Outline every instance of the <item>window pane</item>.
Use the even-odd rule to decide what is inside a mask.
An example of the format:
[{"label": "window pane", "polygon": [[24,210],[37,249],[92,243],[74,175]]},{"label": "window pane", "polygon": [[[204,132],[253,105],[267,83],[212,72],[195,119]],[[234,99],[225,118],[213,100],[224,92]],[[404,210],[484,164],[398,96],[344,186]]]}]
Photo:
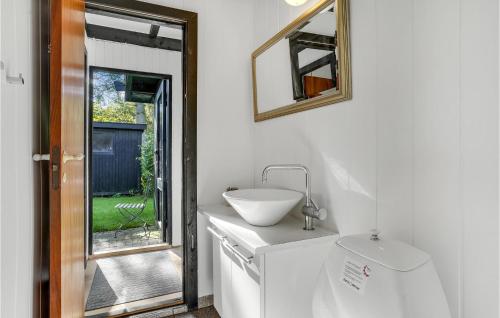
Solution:
[{"label": "window pane", "polygon": [[106,132],[94,132],[93,137],[93,152],[100,153],[113,153],[113,137],[112,133]]}]

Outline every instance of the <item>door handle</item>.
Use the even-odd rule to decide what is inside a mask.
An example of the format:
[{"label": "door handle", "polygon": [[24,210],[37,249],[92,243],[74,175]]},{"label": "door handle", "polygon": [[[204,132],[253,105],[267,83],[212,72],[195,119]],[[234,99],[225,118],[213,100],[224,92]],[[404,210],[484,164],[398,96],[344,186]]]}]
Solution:
[{"label": "door handle", "polygon": [[163,182],[162,178],[157,178],[156,180],[157,188],[158,190],[163,191]]},{"label": "door handle", "polygon": [[34,154],[32,157],[33,161],[37,162],[44,161],[49,161],[50,159],[50,154]]},{"label": "door handle", "polygon": [[76,154],[68,154],[65,150],[63,153],[63,163],[65,163],[69,161],[80,161],[84,159],[85,157],[86,156],[82,153]]}]

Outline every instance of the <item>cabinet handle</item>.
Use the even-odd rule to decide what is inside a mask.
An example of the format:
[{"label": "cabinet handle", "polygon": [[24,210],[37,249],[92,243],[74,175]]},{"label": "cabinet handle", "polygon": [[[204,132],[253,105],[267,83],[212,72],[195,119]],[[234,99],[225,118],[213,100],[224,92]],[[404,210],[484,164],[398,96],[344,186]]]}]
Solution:
[{"label": "cabinet handle", "polygon": [[235,255],[240,259],[246,263],[251,265],[253,257],[247,257],[244,255],[239,251],[235,248],[239,245],[236,245],[238,244],[232,245],[227,241],[227,239],[224,239],[222,242],[223,245],[227,248]]},{"label": "cabinet handle", "polygon": [[244,262],[251,265],[253,257],[247,257],[238,250],[235,248],[239,245],[236,244],[232,246],[227,239],[227,237],[216,232],[213,228],[207,226],[207,230],[215,237],[221,241],[222,245]]},{"label": "cabinet handle", "polygon": [[213,228],[209,227],[207,227],[207,230],[214,236],[218,239],[222,241],[224,241],[226,238],[226,236],[221,235],[216,232]]}]

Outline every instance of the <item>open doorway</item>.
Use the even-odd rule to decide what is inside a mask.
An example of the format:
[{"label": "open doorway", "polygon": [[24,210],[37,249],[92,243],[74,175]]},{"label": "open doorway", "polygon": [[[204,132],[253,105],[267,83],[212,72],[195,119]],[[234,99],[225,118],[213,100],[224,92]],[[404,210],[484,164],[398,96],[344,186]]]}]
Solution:
[{"label": "open doorway", "polygon": [[[192,307],[197,302],[185,298],[193,293],[192,277],[184,274],[193,272],[188,258],[195,248],[191,243],[188,249],[183,243],[190,230],[186,226],[187,207],[185,198],[192,180],[183,181],[189,175],[186,165],[186,142],[188,113],[185,100],[186,84],[185,24],[151,19],[117,12],[120,8],[87,3],[85,44],[86,48],[88,94],[86,112],[86,180],[87,226],[86,231],[87,255],[85,304],[87,317],[121,315],[185,303]],[[140,5],[134,1],[130,1],[129,5]]]},{"label": "open doorway", "polygon": [[[180,76],[180,65],[169,70],[172,74],[159,74],[90,66],[89,77],[90,86],[88,131],[89,143],[88,155],[89,213],[89,255],[97,255],[119,253],[125,250],[130,254],[135,248],[138,253],[150,247],[159,248],[161,244],[173,247],[181,247],[181,191],[182,187],[181,168],[181,132],[182,112],[178,110],[172,112],[173,92],[172,84],[174,76]],[[181,92],[180,88],[174,86],[177,90],[174,100],[177,100]],[[86,42],[90,46],[96,45],[95,40],[90,39]],[[94,54],[100,54],[99,49],[93,49]],[[95,57],[91,57],[90,62],[95,65]],[[180,64],[180,55],[176,61]]]},{"label": "open doorway", "polygon": [[[178,304],[175,308],[175,313],[198,307],[197,283],[197,236],[196,155],[197,63],[197,13],[133,0],[66,0],[61,1],[43,2],[39,21],[42,37],[40,44],[41,60],[40,77],[48,80],[41,87],[41,104],[43,116],[41,122],[42,153],[50,154],[47,169],[43,169],[42,196],[44,217],[51,222],[42,222],[41,230],[42,238],[40,243],[42,256],[40,270],[44,283],[41,289],[41,303],[46,304],[51,316],[58,317],[91,315],[82,303],[82,297],[86,301],[97,271],[95,254],[89,255],[92,248],[89,244],[89,208],[85,206],[92,197],[88,180],[89,170],[90,127],[84,125],[91,117],[84,112],[89,110],[89,70],[88,65],[92,65],[92,54],[90,46],[86,48],[85,13],[93,13],[107,17],[118,17],[124,20],[146,22],[149,31],[130,31],[139,36],[132,39],[142,39],[144,46],[152,48],[159,44],[172,42],[162,42],[157,37],[161,32],[161,26],[172,25],[183,31],[180,46],[182,64],[181,92],[178,109],[182,112],[181,131],[182,156],[180,172],[182,176],[181,205],[180,257],[182,274],[180,295],[161,300],[155,298],[153,294],[143,293],[144,299],[133,301],[120,299],[120,293],[110,284],[101,290],[106,297],[114,296],[118,302],[114,302],[112,308],[93,316],[122,316],[164,308]],[[156,269],[155,276],[136,278],[143,286],[150,287],[161,282],[160,272],[165,272],[164,265],[169,264],[152,252],[132,255],[146,256],[135,264],[143,264]],[[112,270],[115,281],[129,283],[133,280],[118,275],[125,273],[140,273],[116,256],[107,258],[112,263],[119,264],[120,271]],[[159,74],[170,74],[160,69],[164,61],[156,59],[155,68],[143,72]],[[109,66],[94,64],[98,66],[140,72],[136,67],[113,65]],[[141,43],[136,43],[109,38],[100,40],[141,47]],[[154,60],[154,55],[139,55],[144,60]],[[113,31],[104,35],[115,35],[121,33]],[[110,61],[120,61],[119,59],[106,57]],[[176,78],[172,78],[172,85],[176,85]],[[171,248],[160,251],[175,251]],[[105,47],[105,52],[112,52]]]}]

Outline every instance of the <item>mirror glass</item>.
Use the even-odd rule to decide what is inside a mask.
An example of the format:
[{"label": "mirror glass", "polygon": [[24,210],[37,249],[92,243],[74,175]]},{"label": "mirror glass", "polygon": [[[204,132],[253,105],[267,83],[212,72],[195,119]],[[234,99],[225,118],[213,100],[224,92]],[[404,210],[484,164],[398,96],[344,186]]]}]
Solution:
[{"label": "mirror glass", "polygon": [[[338,2],[346,2],[344,0],[321,1],[317,8],[295,21],[256,51],[254,55],[254,107],[257,121],[259,114],[270,112],[275,113],[270,117],[282,116],[275,111],[298,104],[304,105],[309,101],[313,108],[312,101],[341,94],[341,69],[340,58],[348,59],[348,54],[342,57],[341,46],[347,45],[347,34],[341,34],[345,44],[339,41],[339,26],[346,29],[347,20],[346,15],[341,15],[342,21],[338,21]],[[287,113],[294,112],[288,109]]]}]

